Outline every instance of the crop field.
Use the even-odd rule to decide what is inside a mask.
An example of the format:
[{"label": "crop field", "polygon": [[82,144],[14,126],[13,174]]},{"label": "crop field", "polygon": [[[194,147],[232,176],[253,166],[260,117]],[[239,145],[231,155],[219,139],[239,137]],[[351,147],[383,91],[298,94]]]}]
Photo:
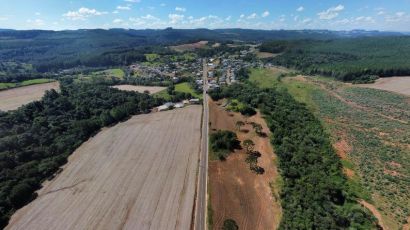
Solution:
[{"label": "crop field", "polygon": [[70,157],[62,172],[51,181],[46,182],[35,200],[14,214],[7,229],[189,229],[191,225],[196,183],[196,175],[200,146],[201,106],[190,106],[185,108],[171,111],[135,116],[127,121],[102,131],[79,147]]},{"label": "crop field", "polygon": [[254,79],[263,78],[258,71],[259,75],[250,77],[255,83],[264,85],[265,87],[272,86],[284,87],[299,101],[305,103],[322,121],[325,127],[330,134],[335,148],[342,161],[344,173],[348,177],[349,189],[360,199],[375,207],[374,211],[379,212],[383,223],[388,229],[400,229],[407,221],[410,215],[410,169],[410,97],[386,91],[361,87],[331,80],[327,78],[317,77],[287,77],[279,81],[276,76],[266,72],[266,77],[262,82]]},{"label": "crop field", "polygon": [[199,41],[199,42],[188,44],[184,44],[176,46],[171,46],[170,48],[178,52],[193,51],[193,50],[201,48],[207,45],[208,43],[208,41]]},{"label": "crop field", "polygon": [[394,77],[382,78],[378,79],[375,83],[371,84],[364,84],[360,86],[371,88],[384,90],[398,93],[410,96],[410,76],[406,77]]},{"label": "crop field", "polygon": [[5,111],[13,110],[25,104],[41,99],[45,92],[46,91],[52,89],[59,89],[59,82],[50,82],[52,83],[37,84],[21,87],[0,91],[0,110]]},{"label": "crop field", "polygon": [[151,94],[153,94],[157,93],[166,89],[166,87],[147,86],[142,86],[128,85],[117,85],[112,87],[115,88],[122,90],[129,91],[131,91],[143,93],[146,91],[147,91]]},{"label": "crop field", "polygon": [[[280,178],[276,164],[277,158],[270,143],[269,137],[259,137],[254,131],[251,122],[255,122],[261,125],[264,133],[269,134],[269,130],[266,123],[259,113],[251,117],[247,118],[239,113],[233,112],[228,112],[221,101],[218,102],[210,101],[210,128],[212,133],[218,130],[227,130],[236,132],[238,139],[242,142],[247,139],[251,139],[255,144],[254,150],[258,151],[261,155],[258,160],[258,165],[264,169],[264,173],[259,175],[250,170],[248,163],[246,162],[247,154],[244,149],[236,150],[227,157],[225,161],[220,161],[211,150],[210,154],[209,173],[209,193],[210,201],[208,205],[208,223],[211,229],[222,229],[225,220],[232,219],[236,222],[240,229],[277,229],[281,218],[282,212],[279,198],[280,186],[277,184]],[[235,125],[237,121],[247,122],[239,130]]]}]

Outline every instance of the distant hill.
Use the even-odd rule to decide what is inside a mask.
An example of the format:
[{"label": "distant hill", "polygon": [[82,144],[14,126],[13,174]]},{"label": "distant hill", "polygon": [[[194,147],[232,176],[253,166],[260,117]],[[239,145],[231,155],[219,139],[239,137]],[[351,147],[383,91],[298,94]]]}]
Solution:
[{"label": "distant hill", "polygon": [[[105,65],[105,63],[118,63],[122,60],[138,60],[141,53],[142,52],[134,49],[143,49],[140,47],[160,45],[171,45],[202,40],[217,41],[230,41],[263,42],[269,40],[296,40],[300,39],[323,40],[358,37],[395,36],[404,35],[401,33],[357,30],[351,31],[307,30],[261,30],[239,29],[218,29],[214,30],[206,29],[178,29],[169,28],[162,30],[155,30],[151,29],[139,30],[115,29],[104,30],[104,29],[53,31],[41,30],[8,30],[0,29],[0,61],[14,61],[34,64],[36,67],[44,65],[43,71],[47,71],[52,66],[57,66],[57,69],[68,68],[79,65],[86,65],[90,66],[101,65]],[[125,55],[117,55],[127,52]]]}]

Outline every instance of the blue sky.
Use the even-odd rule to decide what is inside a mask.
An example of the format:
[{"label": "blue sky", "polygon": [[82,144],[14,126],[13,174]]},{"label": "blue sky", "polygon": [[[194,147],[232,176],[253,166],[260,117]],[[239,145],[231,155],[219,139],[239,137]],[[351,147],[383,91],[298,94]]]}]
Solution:
[{"label": "blue sky", "polygon": [[0,28],[25,29],[50,29],[57,30],[87,28],[129,28],[136,29],[173,27],[178,28],[241,28],[264,29],[320,29],[343,30],[358,29],[400,31],[410,31],[410,0],[323,0],[205,0],[109,0],[0,0]]}]

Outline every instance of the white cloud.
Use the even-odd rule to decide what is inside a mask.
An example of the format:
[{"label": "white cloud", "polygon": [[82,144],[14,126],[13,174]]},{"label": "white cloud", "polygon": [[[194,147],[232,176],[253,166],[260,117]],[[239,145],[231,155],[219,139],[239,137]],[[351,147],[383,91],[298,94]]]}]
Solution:
[{"label": "white cloud", "polygon": [[165,7],[167,5],[165,3],[161,3],[160,5],[161,7]]},{"label": "white cloud", "polygon": [[257,16],[257,14],[255,13],[253,13],[246,18],[248,19],[255,19]]},{"label": "white cloud", "polygon": [[261,16],[264,17],[268,17],[270,14],[270,12],[268,11],[264,11],[266,12],[263,12]]},{"label": "white cloud", "polygon": [[40,27],[45,25],[45,22],[41,19],[37,19],[33,20],[29,19],[28,21],[27,19],[27,23],[29,23],[36,27]]},{"label": "white cloud", "polygon": [[136,3],[140,3],[142,1],[140,0],[123,0],[126,2]]},{"label": "white cloud", "polygon": [[120,13],[119,12],[118,10],[115,10],[111,13],[116,14]]},{"label": "white cloud", "polygon": [[326,10],[327,11],[323,11],[319,13],[318,14],[319,18],[323,20],[330,20],[336,18],[339,14],[340,12],[344,10],[344,6],[343,5],[339,5],[335,7],[332,7]]},{"label": "white cloud", "polygon": [[158,20],[160,19],[156,17],[149,14],[145,15],[147,16],[143,16],[140,18],[147,20]]},{"label": "white cloud", "polygon": [[360,17],[356,17],[355,20],[357,22],[364,22],[371,23],[375,23],[375,21],[372,17],[368,16],[358,16]]},{"label": "white cloud", "polygon": [[245,17],[244,13],[243,15],[242,13],[240,16],[241,19]]},{"label": "white cloud", "polygon": [[114,18],[113,23],[118,24],[123,22],[123,20],[121,19],[115,19]]},{"label": "white cloud", "polygon": [[36,16],[40,16],[42,14],[40,12],[36,12],[35,14]]},{"label": "white cloud", "polygon": [[182,12],[186,12],[186,8],[182,7],[177,7],[176,6],[175,11]]},{"label": "white cloud", "polygon": [[307,18],[303,20],[302,19],[302,23],[304,24],[308,24],[313,21],[312,20],[311,18]]},{"label": "white cloud", "polygon": [[176,24],[180,22],[184,19],[185,16],[184,15],[176,14],[169,14],[168,17],[170,21],[171,24]]},{"label": "white cloud", "polygon": [[232,18],[233,17],[229,16],[225,18],[226,21],[230,21]]},{"label": "white cloud", "polygon": [[130,5],[123,6],[119,5],[121,6],[117,6],[116,9],[119,10],[131,10],[131,9]]},{"label": "white cloud", "polygon": [[295,10],[299,12],[300,12],[304,11],[304,7],[302,6],[299,7]]},{"label": "white cloud", "polygon": [[382,10],[381,10],[376,14],[379,15],[384,15],[386,13]]},{"label": "white cloud", "polygon": [[8,17],[6,17],[0,16],[0,21],[7,21],[8,19]]},{"label": "white cloud", "polygon": [[397,12],[393,15],[387,15],[385,18],[386,22],[405,22],[410,21],[410,17],[404,12]]},{"label": "white cloud", "polygon": [[87,18],[94,16],[100,16],[108,13],[106,12],[102,12],[98,11],[95,9],[91,9],[83,7],[76,11],[70,11],[62,15],[65,17],[72,20],[84,20]]}]

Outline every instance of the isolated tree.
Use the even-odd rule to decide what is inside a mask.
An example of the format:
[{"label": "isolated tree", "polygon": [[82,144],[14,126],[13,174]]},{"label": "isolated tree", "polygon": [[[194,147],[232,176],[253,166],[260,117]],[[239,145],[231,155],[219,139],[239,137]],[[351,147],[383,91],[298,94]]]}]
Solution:
[{"label": "isolated tree", "polygon": [[252,140],[248,139],[247,139],[243,141],[243,144],[246,149],[247,153],[250,154],[253,150],[255,146],[255,144]]},{"label": "isolated tree", "polygon": [[261,125],[256,123],[253,125],[253,126],[255,130],[256,133],[260,136],[263,134],[262,129],[263,129]]},{"label": "isolated tree", "polygon": [[234,221],[236,220],[230,219],[226,219],[224,222],[222,229],[223,230],[238,230],[239,228],[236,222]]},{"label": "isolated tree", "polygon": [[241,127],[246,124],[242,121],[237,121],[236,123],[236,127],[239,132],[241,128]]}]

